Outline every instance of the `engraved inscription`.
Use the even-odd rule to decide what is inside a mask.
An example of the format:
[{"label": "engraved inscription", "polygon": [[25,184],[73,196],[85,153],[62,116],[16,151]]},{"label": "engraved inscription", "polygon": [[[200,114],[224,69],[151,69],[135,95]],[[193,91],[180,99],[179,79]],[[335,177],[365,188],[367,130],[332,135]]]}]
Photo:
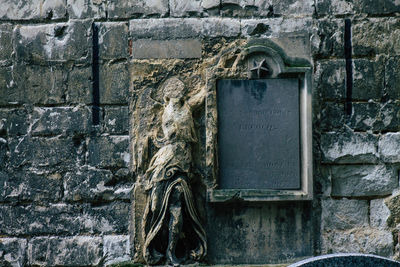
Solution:
[{"label": "engraved inscription", "polygon": [[217,87],[218,109],[218,136],[219,188],[224,189],[300,189],[300,164],[299,109],[299,91],[297,79],[267,79],[265,80],[220,80]]}]

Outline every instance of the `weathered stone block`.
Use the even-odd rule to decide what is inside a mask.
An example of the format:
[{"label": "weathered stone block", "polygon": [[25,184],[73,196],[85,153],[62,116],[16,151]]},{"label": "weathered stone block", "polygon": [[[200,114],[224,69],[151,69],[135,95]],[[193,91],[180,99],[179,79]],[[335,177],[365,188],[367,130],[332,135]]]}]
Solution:
[{"label": "weathered stone block", "polygon": [[199,37],[202,32],[202,20],[197,18],[189,18],[185,19],[173,18],[168,19],[139,19],[130,21],[129,26],[130,36],[134,39],[151,39],[155,40],[174,39],[178,39]]},{"label": "weathered stone block", "polygon": [[325,0],[317,0],[316,3],[316,11],[318,15],[329,15],[333,14],[337,15],[352,14],[354,13],[354,3],[344,0],[333,1]]},{"label": "weathered stone block", "polygon": [[16,89],[13,73],[13,67],[0,67],[0,105],[5,105],[16,104],[20,102],[21,96],[21,91]]},{"label": "weathered stone block", "polygon": [[104,170],[85,168],[78,171],[67,172],[64,179],[64,200],[69,201],[89,201],[89,202],[106,200],[107,201],[118,199],[130,199],[130,195],[132,188],[132,184],[123,184],[127,181],[121,181],[121,177],[112,174],[110,170]]},{"label": "weathered stone block", "polygon": [[141,39],[133,42],[133,58],[139,59],[156,58],[200,58],[202,50],[201,49],[202,44],[200,40],[194,39],[165,40],[155,40]]},{"label": "weathered stone block", "polygon": [[[7,159],[7,140],[0,137],[0,169],[4,170],[6,165]],[[1,122],[0,125],[1,126]],[[0,128],[1,130],[1,127]]]},{"label": "weathered stone block", "polygon": [[169,3],[170,15],[173,17],[180,17],[189,16],[195,14],[199,16],[203,13],[202,1],[198,0],[190,0],[186,1],[176,0],[170,0]]},{"label": "weathered stone block", "polygon": [[113,59],[128,58],[128,24],[124,22],[105,22],[99,24],[99,57],[102,59]]},{"label": "weathered stone block", "polygon": [[385,67],[385,93],[389,99],[398,100],[400,100],[400,73],[396,70],[400,69],[400,57],[392,57],[387,60]]},{"label": "weathered stone block", "polygon": [[95,266],[100,264],[102,256],[101,246],[102,244],[102,237],[78,236],[74,237],[35,237],[30,240],[28,246],[28,257],[30,265],[66,266]]},{"label": "weathered stone block", "polygon": [[346,95],[346,65],[345,60],[330,60],[328,61],[319,61],[316,67],[315,80],[316,86],[320,93],[323,99],[330,99],[337,100],[344,99]]},{"label": "weathered stone block", "polygon": [[0,109],[0,135],[2,134],[10,136],[21,135],[25,134],[27,133],[28,123],[28,114],[26,109]]},{"label": "weathered stone block", "polygon": [[80,219],[81,223],[81,231],[85,233],[98,234],[127,234],[129,230],[128,229],[130,222],[129,220],[130,216],[130,203],[120,202],[113,202],[109,204],[104,204],[97,206],[86,207],[83,213],[83,215]]},{"label": "weathered stone block", "polygon": [[35,107],[33,111],[32,118],[31,134],[36,135],[55,135],[65,133],[79,134],[84,133],[89,131],[89,127],[91,124],[91,112],[88,107],[67,107],[57,108],[53,107],[49,108],[43,108]]},{"label": "weathered stone block", "polygon": [[400,54],[400,21],[393,18],[370,18],[360,21],[356,21],[352,26],[352,34],[353,54],[356,56],[361,56],[379,54],[387,54],[396,55]]},{"label": "weathered stone block", "polygon": [[104,132],[110,133],[113,134],[128,134],[129,130],[129,111],[127,106],[122,106],[118,107],[108,107],[104,109]]},{"label": "weathered stone block", "polygon": [[12,51],[13,53],[12,39],[13,33],[12,35],[13,29],[13,25],[11,24],[1,24],[0,27],[0,62],[4,60],[5,61],[7,61],[11,59]]},{"label": "weathered stone block", "polygon": [[[371,61],[366,59],[353,59],[353,81],[352,100],[367,100],[372,99],[379,100],[381,99],[384,85],[384,74],[385,72],[384,67],[384,63],[380,60],[375,61]],[[365,89],[368,88],[368,90]]]},{"label": "weathered stone block", "polygon": [[344,57],[344,19],[322,19],[315,22],[316,32],[312,34],[311,43],[311,49],[313,56],[318,57],[328,58],[334,56],[340,57]]},{"label": "weathered stone block", "polygon": [[51,104],[64,103],[65,101],[64,96],[66,88],[66,74],[62,65],[49,66],[18,65],[17,65],[13,70],[13,74],[15,79],[16,85],[15,89],[19,94],[15,101],[21,103],[44,104]]},{"label": "weathered stone block", "polygon": [[84,229],[81,225],[82,207],[75,207],[64,204],[53,204],[48,206],[35,206],[31,205],[25,206],[11,206],[1,205],[0,208],[0,223],[3,227],[0,227],[0,233],[4,235],[42,235],[53,234],[62,235],[69,234],[73,235],[78,234],[80,230],[84,231]]},{"label": "weathered stone block", "polygon": [[108,17],[111,18],[129,18],[133,17],[154,16],[158,16],[165,17],[169,10],[168,0],[156,0],[152,1],[132,0],[125,1],[109,0],[107,5]]},{"label": "weathered stone block", "polygon": [[203,36],[210,37],[235,37],[239,36],[241,32],[240,27],[240,21],[236,19],[226,18],[206,18],[208,19],[203,19],[202,32]]},{"label": "weathered stone block", "polygon": [[64,0],[44,0],[24,1],[6,0],[2,2],[2,7],[0,10],[0,20],[23,20],[46,19],[60,19],[66,17],[66,6]]},{"label": "weathered stone block", "polygon": [[374,199],[370,201],[370,225],[373,227],[378,227],[383,228],[387,227],[387,222],[386,222],[390,215],[390,211],[386,205],[384,199]]},{"label": "weathered stone block", "polygon": [[396,163],[400,163],[400,133],[387,133],[383,135],[382,135],[379,140],[378,149],[381,157],[384,162]]},{"label": "weathered stone block", "polygon": [[106,64],[100,66],[99,82],[100,98],[100,103],[105,104],[128,104],[129,88],[129,76],[127,68],[127,64]]},{"label": "weathered stone block", "polygon": [[352,109],[353,111],[351,116],[348,120],[346,124],[350,126],[352,129],[364,131],[371,131],[369,130],[378,131],[382,130],[389,131],[397,131],[400,126],[400,105],[396,103],[389,101],[388,103],[382,104],[374,102],[362,103],[352,103]]},{"label": "weathered stone block", "polygon": [[105,18],[106,16],[106,1],[104,0],[67,0],[67,9],[69,16],[69,18],[74,19],[80,19],[91,18],[96,19]]},{"label": "weathered stone block", "polygon": [[0,201],[15,201],[13,202],[22,201],[59,201],[62,194],[62,177],[60,173],[42,174],[38,175],[38,174],[27,172],[16,171],[11,173],[0,172],[0,187],[3,189],[0,193]]},{"label": "weathered stone block", "polygon": [[311,26],[312,21],[308,18],[270,18],[266,19],[241,19],[241,32],[242,36],[248,37],[252,36],[257,37],[270,37],[268,36],[277,37],[283,33],[306,32],[311,32]]},{"label": "weathered stone block", "polygon": [[90,67],[82,66],[74,66],[70,71],[68,75],[67,88],[66,101],[69,103],[78,104],[76,103],[83,104],[90,104],[93,102],[92,89],[92,71]]},{"label": "weathered stone block", "polygon": [[36,63],[42,63],[45,61],[66,61],[70,60],[81,61],[87,61],[91,60],[92,47],[91,20],[71,20],[67,23],[61,23],[41,25],[27,25],[17,27],[14,32],[16,47],[16,58],[20,61],[24,61]]},{"label": "weathered stone block", "polygon": [[393,255],[393,250],[394,244],[392,232],[373,228],[362,228],[360,229],[355,229],[347,231],[331,231],[323,234],[322,243],[322,254],[331,253],[355,253],[374,254],[386,257],[389,257]]},{"label": "weathered stone block", "polygon": [[18,238],[0,238],[0,265],[3,266],[24,266],[26,262],[26,255],[27,241],[26,239]]},{"label": "weathered stone block", "polygon": [[343,127],[345,120],[345,112],[344,105],[345,104],[341,103],[325,102],[327,103],[323,103],[323,106],[321,110],[320,121],[320,126],[323,131],[330,131],[339,129]]},{"label": "weathered stone block", "polygon": [[348,229],[367,226],[369,223],[369,206],[367,200],[356,200],[343,198],[339,200],[329,199],[325,199],[321,200],[321,204],[322,212],[321,217],[322,229],[325,230],[344,229]]},{"label": "weathered stone block", "polygon": [[30,137],[27,136],[16,139],[12,139],[9,144],[10,152],[10,164],[14,167],[25,165],[29,165],[42,168],[46,167],[57,168],[71,164],[81,156],[77,151],[77,144],[72,139],[56,137],[49,138],[39,137]]},{"label": "weathered stone block", "polygon": [[114,236],[104,236],[103,239],[103,255],[106,255],[105,263],[106,265],[113,264],[121,262],[128,261],[131,259],[130,254],[130,247],[129,236],[125,235],[116,235],[118,236],[112,235]]},{"label": "weathered stone block", "polygon": [[397,172],[394,167],[385,165],[342,165],[340,166],[332,166],[332,195],[335,196],[357,197],[362,196],[382,196],[390,194],[398,185],[398,177]]},{"label": "weathered stone block", "polygon": [[[305,0],[301,1],[295,0],[284,0],[286,1],[275,0],[269,1],[273,11],[273,14],[278,15],[312,15],[314,12],[314,1],[312,0]],[[259,0],[255,0],[255,6],[257,6],[259,12],[263,10],[262,15],[269,15],[267,14],[269,13],[265,14],[266,9],[262,7],[266,6],[259,3],[267,2],[268,1]]]},{"label": "weathered stone block", "polygon": [[220,0],[203,0],[202,3],[203,7],[206,9],[210,9],[215,8],[219,9],[220,5]]},{"label": "weathered stone block", "polygon": [[88,147],[88,160],[89,164],[93,166],[108,167],[127,167],[129,163],[130,159],[129,148],[129,136],[100,136],[102,137],[93,138],[89,140]]},{"label": "weathered stone block", "polygon": [[376,162],[378,158],[377,145],[378,141],[378,137],[374,135],[366,133],[360,133],[349,131],[337,133],[326,133],[321,135],[321,149],[323,157],[323,162],[348,163],[372,163]]}]

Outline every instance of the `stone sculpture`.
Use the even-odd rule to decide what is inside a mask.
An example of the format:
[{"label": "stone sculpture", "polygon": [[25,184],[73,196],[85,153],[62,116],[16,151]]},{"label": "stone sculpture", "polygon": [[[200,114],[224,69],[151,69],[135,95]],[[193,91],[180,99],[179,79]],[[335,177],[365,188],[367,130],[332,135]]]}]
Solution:
[{"label": "stone sculpture", "polygon": [[180,264],[199,261],[205,256],[207,250],[205,232],[199,218],[191,188],[192,180],[197,178],[192,171],[192,144],[197,141],[192,114],[192,110],[204,102],[204,89],[188,99],[185,99],[185,87],[182,81],[174,77],[165,81],[163,89],[164,96],[163,111],[161,120],[162,138],[155,138],[154,142],[159,149],[151,159],[145,174],[147,195],[145,211],[143,216],[142,229],[144,243],[143,248],[143,255],[146,262],[151,265],[160,264],[166,262],[175,266]]}]

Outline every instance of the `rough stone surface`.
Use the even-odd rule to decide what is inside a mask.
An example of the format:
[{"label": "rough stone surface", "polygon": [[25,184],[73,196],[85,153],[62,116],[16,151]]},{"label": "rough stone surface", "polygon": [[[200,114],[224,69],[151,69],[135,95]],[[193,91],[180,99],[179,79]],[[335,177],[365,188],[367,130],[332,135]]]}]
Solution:
[{"label": "rough stone surface", "polygon": [[365,133],[360,133],[349,131],[338,133],[326,133],[321,136],[321,149],[323,154],[323,158],[325,162],[345,163],[373,163],[377,161],[378,157],[377,145],[378,141],[378,137],[374,135]]},{"label": "rough stone surface", "polygon": [[14,31],[14,36],[16,44],[16,55],[18,60],[22,61],[38,63],[46,61],[63,61],[72,60],[85,61],[91,59],[91,49],[92,45],[91,32],[91,20],[82,21],[76,20],[71,20],[67,23],[46,24],[33,26],[31,25],[25,25],[17,27]]},{"label": "rough stone surface", "polygon": [[102,237],[79,236],[77,237],[67,237],[63,238],[59,237],[38,237],[30,240],[28,246],[28,250],[29,264],[34,265],[50,265],[54,266],[58,265],[71,266],[86,266],[90,265],[92,266],[97,265],[101,262],[102,254],[101,248],[102,242]]},{"label": "rough stone surface", "polygon": [[345,120],[344,103],[325,102],[322,108],[321,109],[321,124],[320,126],[323,131],[327,131],[338,130],[343,127]]},{"label": "rough stone surface", "polygon": [[13,51],[12,40],[13,25],[11,24],[0,24],[0,62],[3,61],[10,60],[11,55]]},{"label": "rough stone surface", "polygon": [[127,65],[123,63],[108,63],[100,66],[100,78],[99,85],[100,96],[99,96],[101,103],[106,104],[122,104],[126,105],[128,102],[129,78],[127,69]]},{"label": "rough stone surface", "polygon": [[111,22],[104,22],[99,25],[99,57],[102,59],[113,59],[128,58],[128,24],[124,22],[117,23]]},{"label": "rough stone surface", "polygon": [[75,19],[79,19],[92,18],[96,19],[105,18],[106,16],[106,1],[104,0],[67,0],[67,10],[70,18]]},{"label": "rough stone surface", "polygon": [[196,0],[181,1],[179,0],[171,0],[169,1],[169,5],[170,15],[173,17],[182,17],[186,16],[195,15],[193,14],[201,15],[203,10],[202,3],[202,1]]},{"label": "rough stone surface", "polygon": [[387,60],[385,67],[385,83],[386,81],[385,89],[385,93],[389,99],[395,99],[399,100],[400,98],[400,76],[399,72],[396,71],[396,69],[400,68],[400,62],[399,57],[392,57]]},{"label": "rough stone surface", "polygon": [[18,238],[0,238],[0,265],[5,266],[24,266],[26,263],[26,257],[27,241],[26,239]]},{"label": "rough stone surface", "polygon": [[26,109],[0,109],[0,135],[14,136],[15,135],[22,135],[26,134],[28,129],[28,124],[27,126],[26,122],[28,119],[28,113]]},{"label": "rough stone surface", "polygon": [[130,161],[129,147],[128,144],[129,136],[102,136],[95,139],[91,139],[88,144],[88,163],[93,166],[106,167],[127,167]]},{"label": "rough stone surface", "polygon": [[104,236],[103,241],[103,255],[105,255],[105,263],[106,265],[113,264],[121,262],[128,261],[131,259],[130,254],[130,247],[129,236],[125,235],[118,235],[116,236]]},{"label": "rough stone surface", "polygon": [[400,133],[389,133],[382,135],[380,139],[379,140],[379,152],[381,157],[385,162],[398,163],[400,162]]},{"label": "rough stone surface", "polygon": [[345,85],[346,87],[345,79],[346,75],[345,68],[345,60],[332,60],[328,61],[319,61],[316,66],[315,80],[321,95],[323,99],[329,99],[338,100],[342,99],[346,96]]},{"label": "rough stone surface", "polygon": [[[297,19],[275,18],[271,18],[269,19],[245,19],[241,20],[241,30],[242,36],[249,37],[267,37],[269,36],[276,37],[283,33],[292,32],[303,32],[310,28],[312,21],[306,18]],[[260,31],[259,29],[263,29]]]},{"label": "rough stone surface", "polygon": [[341,229],[341,230],[354,228],[359,227],[367,226],[369,222],[369,218],[368,216],[369,210],[368,201],[364,200],[355,200],[343,198],[339,200],[330,199],[326,199],[321,201],[322,211],[321,219],[322,223],[322,229],[326,230],[333,229]]},{"label": "rough stone surface", "polygon": [[311,38],[311,49],[312,53],[315,57],[322,58],[339,57],[344,58],[344,23],[343,19],[323,19],[316,21],[314,26],[315,30]]},{"label": "rough stone surface", "polygon": [[[352,100],[366,100],[373,99],[377,100],[381,99],[384,85],[384,64],[381,60],[373,61],[362,59],[354,59],[353,62],[353,81],[352,96]],[[365,88],[370,88],[366,91]]]},{"label": "rough stone surface", "polygon": [[66,6],[64,0],[38,0],[25,2],[21,2],[12,0],[3,0],[2,3],[2,7],[0,11],[0,20],[32,20],[55,19],[66,18]]},{"label": "rough stone surface", "polygon": [[361,196],[384,196],[390,194],[398,185],[398,175],[396,169],[391,166],[381,165],[340,165],[338,166],[332,166],[332,196],[339,196],[356,197]]},{"label": "rough stone surface", "polygon": [[373,227],[379,227],[383,228],[387,227],[387,219],[388,219],[390,215],[390,211],[388,207],[386,205],[384,199],[374,199],[370,201],[370,225]]},{"label": "rough stone surface", "polygon": [[386,257],[391,257],[393,254],[393,250],[394,244],[393,237],[391,232],[374,228],[362,228],[358,229],[354,229],[346,231],[331,231],[323,234],[322,254],[337,253],[350,253],[354,252],[379,255]]},{"label": "rough stone surface", "polygon": [[168,0],[155,0],[151,1],[131,0],[125,1],[109,0],[107,5],[108,15],[111,18],[126,18],[148,16],[165,16],[169,10],[168,4]]},{"label": "rough stone surface", "polygon": [[121,106],[116,108],[114,107],[109,107],[104,109],[104,132],[115,134],[128,134],[129,130],[129,111],[127,106]]},{"label": "rough stone surface", "polygon": [[145,59],[150,58],[154,59],[171,58],[183,58],[181,59],[190,58],[201,58],[201,41],[194,39],[184,39],[171,41],[167,40],[155,40],[141,39],[133,42],[133,58],[140,59]]},{"label": "rough stone surface", "polygon": [[67,87],[66,100],[68,103],[77,104],[91,104],[93,99],[92,92],[92,71],[90,67],[80,66],[74,66],[70,71],[68,77]]}]

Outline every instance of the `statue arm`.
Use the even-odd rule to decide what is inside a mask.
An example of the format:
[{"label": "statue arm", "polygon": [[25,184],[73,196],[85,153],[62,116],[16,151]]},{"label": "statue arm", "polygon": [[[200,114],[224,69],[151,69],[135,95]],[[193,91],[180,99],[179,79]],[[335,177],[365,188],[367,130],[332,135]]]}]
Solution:
[{"label": "statue arm", "polygon": [[202,86],[201,90],[200,90],[196,93],[193,96],[189,97],[188,102],[189,106],[193,109],[196,109],[201,106],[204,102],[206,95],[206,87],[204,86]]}]

